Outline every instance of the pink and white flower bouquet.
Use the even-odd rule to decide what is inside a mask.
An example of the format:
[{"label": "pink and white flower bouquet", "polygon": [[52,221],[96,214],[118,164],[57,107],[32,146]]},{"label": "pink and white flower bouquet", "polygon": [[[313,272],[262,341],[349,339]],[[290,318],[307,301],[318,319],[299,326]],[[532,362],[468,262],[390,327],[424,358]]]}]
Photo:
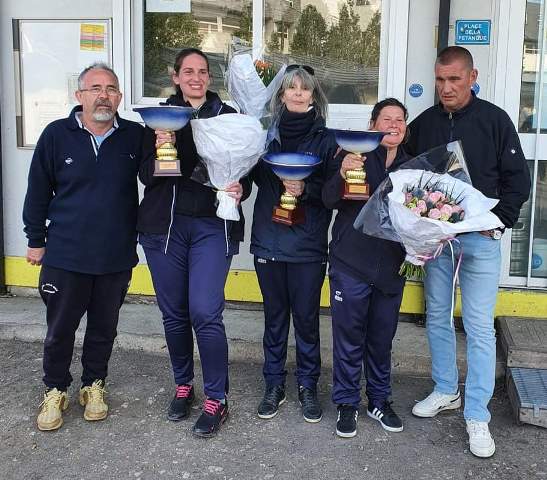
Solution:
[{"label": "pink and white flower bouquet", "polygon": [[499,201],[486,197],[471,185],[448,174],[438,174],[422,170],[404,169],[389,174],[393,189],[388,195],[389,215],[392,224],[407,252],[405,261],[401,267],[400,273],[408,278],[412,276],[422,277],[424,263],[439,254],[446,241],[454,239],[458,234],[492,229],[503,226],[499,218],[490,211]]},{"label": "pink and white flower bouquet", "polygon": [[407,278],[424,276],[424,263],[440,254],[444,246],[454,240],[458,234],[492,229],[503,226],[499,218],[490,211],[499,201],[486,197],[472,186],[461,143],[457,141],[436,147],[406,162],[398,171],[390,173],[388,178],[383,181],[367,202],[354,222],[354,228],[365,234],[401,243],[406,251],[406,257],[399,273]]}]

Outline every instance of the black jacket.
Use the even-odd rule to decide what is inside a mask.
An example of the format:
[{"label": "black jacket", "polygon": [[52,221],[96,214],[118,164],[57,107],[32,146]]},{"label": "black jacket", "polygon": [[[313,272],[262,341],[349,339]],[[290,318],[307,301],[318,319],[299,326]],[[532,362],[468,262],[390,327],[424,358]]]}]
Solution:
[{"label": "black jacket", "polygon": [[[153,130],[146,126],[143,142],[143,163],[139,171],[139,179],[145,186],[144,196],[139,207],[137,229],[141,233],[164,234],[168,233],[170,223],[174,212],[195,217],[216,217],[216,192],[211,188],[195,181],[190,178],[199,162],[199,158],[193,138],[190,121],[186,126],[175,133],[178,156],[181,166],[182,177],[158,177],[153,175],[155,166],[156,151],[155,144],[156,137]],[[216,93],[208,91],[206,101],[195,114],[195,118],[208,118],[227,113],[235,113],[234,109],[222,102],[220,98]],[[235,241],[243,241],[244,217],[240,206],[240,221],[236,222],[228,221],[229,226],[230,238]],[[179,96],[173,95],[165,102],[170,105],[191,106]],[[245,191],[242,200],[248,197],[251,188],[249,181],[241,181]]]},{"label": "black jacket", "polygon": [[[332,237],[329,249],[329,262],[332,267],[338,269],[351,276],[374,286],[387,294],[396,294],[402,291],[405,279],[397,273],[405,257],[405,250],[399,243],[366,235],[352,227],[354,222],[366,201],[342,200],[342,192],[344,180],[340,174],[340,167],[346,152],[342,151],[331,164],[329,171],[329,178],[323,188],[323,200],[327,208],[338,210],[332,230]],[[410,157],[399,147],[395,160],[387,171],[385,165],[387,150],[381,145],[375,150],[366,154],[365,169],[372,194],[391,171],[397,169]]]},{"label": "black jacket", "polygon": [[54,121],[45,128],[36,145],[28,177],[28,187],[23,210],[23,218],[29,248],[46,247],[43,265],[86,274],[101,275],[129,270],[139,261],[136,252],[136,225],[138,201],[137,175],[139,167],[143,127],[137,123],[125,120],[116,115],[117,128],[104,140],[98,149],[92,134],[80,126],[76,118],[76,112],[81,112],[81,106],[76,106],[68,118]]},{"label": "black jacket", "polygon": [[[332,212],[324,207],[321,198],[321,192],[326,176],[327,166],[334,156],[337,148],[333,133],[326,129],[324,119],[318,117],[310,130],[302,139],[297,149],[298,152],[309,152],[321,157],[322,162],[305,181],[304,194],[298,198],[299,205],[305,208],[305,222],[292,226],[283,225],[272,221],[273,207],[278,205],[284,189],[282,182],[262,159],[254,168],[251,176],[258,187],[254,210],[250,252],[254,255],[271,260],[297,263],[323,261],[327,259],[328,238],[327,234]],[[278,141],[273,141],[269,147],[269,152],[279,152],[282,148]]]},{"label": "black jacket", "polygon": [[409,124],[410,134],[407,150],[411,155],[420,154],[436,146],[457,140],[461,140],[473,185],[486,196],[501,200],[492,210],[508,228],[512,227],[518,218],[521,206],[528,199],[530,191],[530,175],[517,133],[507,113],[492,103],[475,97],[474,92],[471,102],[459,111],[452,113],[446,112],[441,104],[430,107]]}]

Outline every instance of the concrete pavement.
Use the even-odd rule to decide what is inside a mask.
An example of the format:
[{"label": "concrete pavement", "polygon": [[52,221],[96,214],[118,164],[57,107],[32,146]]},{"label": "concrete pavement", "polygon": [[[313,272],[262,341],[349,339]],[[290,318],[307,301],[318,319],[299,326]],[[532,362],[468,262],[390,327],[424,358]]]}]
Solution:
[{"label": "concrete pavement", "polygon": [[[166,354],[166,349],[160,312],[152,297],[129,297],[121,309],[116,346],[125,349]],[[0,298],[0,339],[18,339],[28,341],[42,341],[45,336],[45,309],[35,290],[27,289],[15,289],[20,295]],[[224,314],[225,325],[229,343],[229,353],[231,361],[251,361],[260,362],[263,357],[262,345],[263,321],[263,312],[257,308],[250,308],[243,305],[229,305]],[[392,361],[394,373],[429,377],[431,366],[425,328],[412,323],[401,321],[393,345]],[[322,315],[320,320],[323,366],[332,367],[332,341],[330,316]],[[460,378],[464,380],[466,371],[465,356],[465,336],[463,332],[457,331],[458,349],[457,354]],[[289,339],[288,362],[295,362],[294,335],[291,328]],[[77,345],[81,345],[85,324],[85,319],[77,332]],[[504,375],[503,359],[499,359],[497,369],[498,379]]]}]

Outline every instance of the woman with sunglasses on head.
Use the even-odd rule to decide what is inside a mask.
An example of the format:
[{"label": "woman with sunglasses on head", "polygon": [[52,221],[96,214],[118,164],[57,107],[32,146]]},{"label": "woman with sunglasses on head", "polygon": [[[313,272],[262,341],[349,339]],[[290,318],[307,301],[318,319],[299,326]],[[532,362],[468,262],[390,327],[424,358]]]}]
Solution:
[{"label": "woman with sunglasses on head", "polygon": [[[167,416],[169,420],[178,421],[189,416],[194,399],[193,328],[200,354],[204,385],[205,400],[202,413],[192,428],[195,436],[208,437],[215,435],[228,414],[228,346],[222,315],[224,307],[224,287],[233,254],[238,253],[239,243],[243,238],[244,221],[240,207],[241,220],[237,222],[224,221],[216,216],[216,194],[213,189],[193,180],[191,175],[200,164],[189,123],[175,134],[175,142],[182,172],[180,177],[153,176],[157,145],[173,140],[171,133],[146,129],[143,145],[144,162],[138,177],[145,186],[144,197],[140,205],[138,221],[139,240],[145,252],[163,319],[166,340],[176,382],[176,392],[169,406]],[[195,108],[194,118],[207,118],[236,111],[223,103],[217,94],[208,90],[211,80],[207,55],[197,49],[190,48],[180,51],[176,57],[172,79],[176,87],[176,94],[167,99],[167,104]],[[250,194],[250,185],[245,195],[241,183],[234,183],[226,189],[238,201]]]},{"label": "woman with sunglasses on head", "polygon": [[[317,384],[321,368],[319,330],[320,292],[325,278],[327,254],[327,232],[332,213],[322,205],[321,194],[328,162],[333,158],[337,148],[333,134],[325,128],[327,101],[311,66],[290,65],[286,70],[281,85],[271,100],[271,110],[279,135],[268,147],[269,152],[311,153],[320,157],[323,163],[304,181],[281,181],[264,161],[259,162],[253,172],[253,179],[258,187],[254,210],[251,244],[251,250],[264,303],[265,329],[263,338],[265,391],[263,399],[258,407],[258,416],[263,419],[273,418],[278,412],[279,406],[286,400],[285,389],[287,346],[291,312],[296,338],[296,372],[299,399],[304,419],[312,423],[319,422],[323,415],[317,396]],[[304,210],[305,218],[302,223],[286,225],[272,221],[272,212],[284,190],[298,198],[298,205]]]},{"label": "woman with sunglasses on head", "polygon": [[333,341],[333,387],[332,398],[338,409],[336,432],[338,436],[348,438],[356,435],[358,411],[361,399],[360,386],[363,364],[367,381],[366,392],[368,399],[367,415],[379,422],[386,431],[397,432],[404,430],[402,422],[391,407],[390,398],[391,351],[392,341],[396,331],[405,278],[398,273],[405,256],[404,248],[398,243],[366,235],[354,229],[353,224],[365,201],[342,200],[343,185],[346,171],[365,167],[371,194],[390,173],[398,168],[409,158],[401,147],[407,133],[407,108],[395,98],[387,98],[374,106],[371,116],[370,129],[389,133],[377,149],[366,154],[366,158],[342,151],[331,164],[328,179],[323,188],[323,201],[328,208],[338,210],[332,230],[332,238],[329,248],[329,271]]}]

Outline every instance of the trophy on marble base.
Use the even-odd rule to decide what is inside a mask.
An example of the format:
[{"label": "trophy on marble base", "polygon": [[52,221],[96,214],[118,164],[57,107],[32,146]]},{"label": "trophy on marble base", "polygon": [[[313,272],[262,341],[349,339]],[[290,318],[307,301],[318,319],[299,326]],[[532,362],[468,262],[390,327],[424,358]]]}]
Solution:
[{"label": "trophy on marble base", "polygon": [[[319,165],[322,160],[317,156],[311,154],[299,153],[269,153],[264,155],[263,159],[271,168],[274,173],[282,180],[303,180],[311,174],[315,167]],[[305,222],[305,212],[303,207],[298,204],[296,197],[286,191],[281,195],[280,204],[274,207],[272,218],[274,222],[281,223],[290,226]]]},{"label": "trophy on marble base", "polygon": [[[147,126],[154,130],[162,130],[168,132],[174,132],[182,128],[187,124],[195,110],[191,107],[171,106],[154,106],[133,108],[133,110],[139,113]],[[180,161],[177,157],[177,149],[171,142],[167,142],[156,148],[156,156],[154,176],[181,176]]]},{"label": "trophy on marble base", "polygon": [[[349,152],[359,155],[375,150],[381,142],[383,137],[387,134],[386,132],[370,131],[334,130],[337,143],[340,147]],[[344,184],[342,198],[346,200],[367,200],[370,195],[370,187],[366,180],[366,173],[364,169],[356,170],[347,170]]]}]

